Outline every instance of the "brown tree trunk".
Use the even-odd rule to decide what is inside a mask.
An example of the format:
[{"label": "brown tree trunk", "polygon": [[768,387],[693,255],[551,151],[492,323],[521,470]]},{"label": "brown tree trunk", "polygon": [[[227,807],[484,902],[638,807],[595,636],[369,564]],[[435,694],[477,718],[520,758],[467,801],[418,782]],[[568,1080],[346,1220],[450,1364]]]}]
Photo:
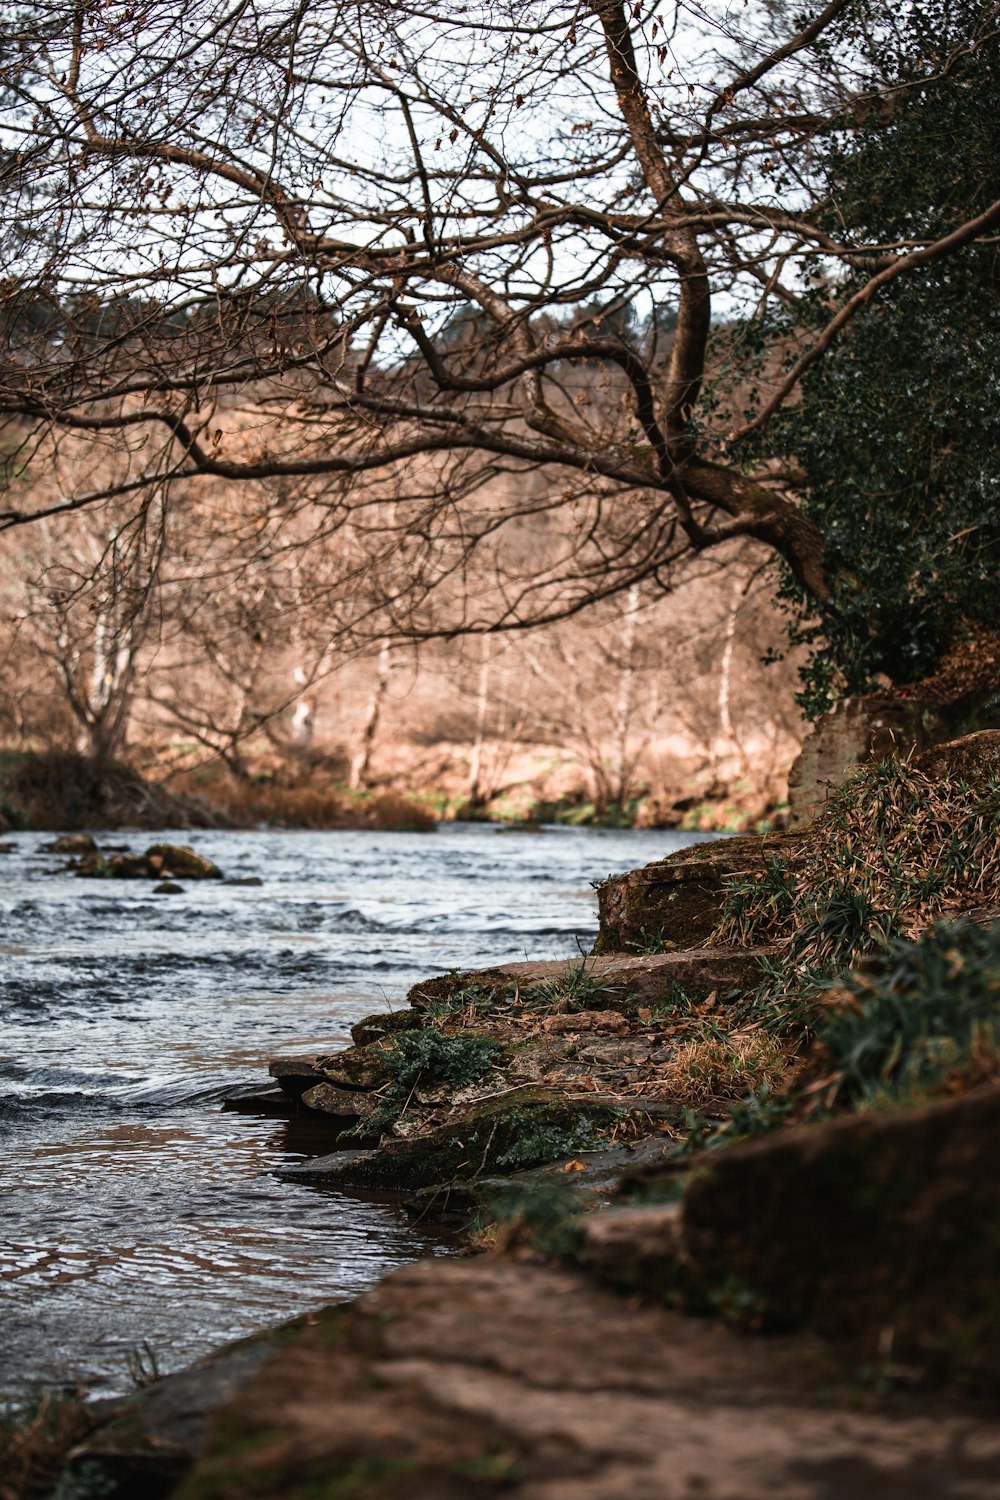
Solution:
[{"label": "brown tree trunk", "polygon": [[383,640],[378,654],[376,672],[367,714],[358,749],[352,761],[349,780],[350,788],[357,789],[364,787],[369,779],[372,755],[391,671],[391,647]]}]

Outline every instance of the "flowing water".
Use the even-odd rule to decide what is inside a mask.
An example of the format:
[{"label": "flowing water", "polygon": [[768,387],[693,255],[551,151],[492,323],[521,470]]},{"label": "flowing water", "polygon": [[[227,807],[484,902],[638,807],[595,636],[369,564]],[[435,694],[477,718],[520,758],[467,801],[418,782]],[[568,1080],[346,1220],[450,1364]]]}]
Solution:
[{"label": "flowing water", "polygon": [[[585,951],[597,930],[592,879],[654,859],[698,836],[658,832],[553,829],[531,834],[488,825],[444,825],[434,834],[275,831],[200,833],[194,843],[233,879],[261,877],[261,886],[188,882],[182,895],[153,895],[150,883],[77,880],[62,857],[42,852],[47,835],[16,833],[0,869],[0,1393],[18,1396],[39,1385],[81,1384],[105,1394],[126,1389],[138,1369],[173,1370],[228,1340],[360,1290],[400,1263],[445,1246],[390,1205],[275,1180],[272,1169],[324,1149],[293,1124],[221,1112],[221,1100],[236,1086],[263,1081],[271,1054],[307,1054],[349,1044],[349,1025],[367,1013],[401,1002],[412,983],[437,971]],[[133,835],[131,847],[192,836]]]}]

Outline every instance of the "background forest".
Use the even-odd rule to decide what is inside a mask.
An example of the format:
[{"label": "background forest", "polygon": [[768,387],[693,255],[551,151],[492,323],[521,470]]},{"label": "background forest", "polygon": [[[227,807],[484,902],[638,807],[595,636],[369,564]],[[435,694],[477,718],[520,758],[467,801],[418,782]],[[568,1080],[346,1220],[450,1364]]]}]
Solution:
[{"label": "background forest", "polygon": [[[0,510],[0,734],[12,751],[67,748],[101,762],[129,757],[147,773],[249,809],[246,787],[429,793],[437,810],[746,826],[777,807],[805,726],[845,697],[877,691],[926,705],[925,721],[954,728],[996,718],[998,309],[1000,22],[993,0],[835,0],[813,14],[783,4],[650,7],[599,0],[543,8],[324,4],[210,11],[193,0],[147,5],[19,7],[3,37],[4,368],[0,383],[5,495]],[[296,814],[259,791],[250,815]]]}]

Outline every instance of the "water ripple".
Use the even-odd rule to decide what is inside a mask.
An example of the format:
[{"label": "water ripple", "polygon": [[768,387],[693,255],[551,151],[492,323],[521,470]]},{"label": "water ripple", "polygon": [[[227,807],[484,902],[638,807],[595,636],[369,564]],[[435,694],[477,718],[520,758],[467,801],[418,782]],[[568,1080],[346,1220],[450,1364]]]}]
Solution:
[{"label": "water ripple", "polygon": [[658,857],[679,842],[672,834],[559,829],[541,837],[481,826],[444,829],[435,835],[269,832],[198,834],[194,843],[233,877],[260,877],[259,887],[189,882],[182,895],[154,897],[147,883],[82,881],[39,848],[49,836],[16,833],[14,852],[0,860],[0,1135],[2,1345],[0,1391],[37,1382],[83,1381],[103,1391],[122,1390],[135,1348],[148,1345],[162,1370],[183,1365],[223,1341],[363,1288],[393,1266],[433,1247],[435,1241],[384,1205],[277,1182],[273,1168],[326,1148],[305,1126],[221,1113],[218,1103],[229,1090],[261,1081],[268,1056],[328,1051],[347,1044],[351,1022],[403,999],[409,987],[428,974],[531,957],[572,955],[589,945],[596,925],[590,879]]}]

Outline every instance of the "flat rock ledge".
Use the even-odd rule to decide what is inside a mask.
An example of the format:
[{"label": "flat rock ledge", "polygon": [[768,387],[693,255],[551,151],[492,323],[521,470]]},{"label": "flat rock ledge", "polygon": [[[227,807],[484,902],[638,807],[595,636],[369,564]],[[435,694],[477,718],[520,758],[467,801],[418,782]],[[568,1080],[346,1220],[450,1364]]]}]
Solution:
[{"label": "flat rock ledge", "polygon": [[[310,1500],[319,1496],[380,1500],[463,1500],[500,1494],[514,1500],[860,1500],[995,1500],[1000,1462],[1000,1424],[992,1417],[906,1398],[850,1400],[815,1343],[799,1338],[748,1339],[724,1327],[603,1291],[578,1272],[483,1259],[425,1261],[396,1272],[353,1303],[320,1311],[265,1342],[262,1358],[171,1378],[141,1394],[75,1454],[63,1486],[87,1478],[93,1492],[119,1498],[140,1492],[187,1500]],[[172,1401],[171,1382],[184,1382]]]},{"label": "flat rock ledge", "polygon": [[[683,1020],[696,1007],[719,1008],[757,982],[770,949],[714,949],[646,955],[606,955],[573,961],[511,963],[496,968],[437,976],[414,986],[407,1007],[366,1018],[351,1029],[355,1045],[329,1057],[275,1057],[268,1069],[280,1094],[294,1111],[327,1119],[334,1150],[279,1174],[287,1180],[383,1191],[409,1192],[521,1169],[661,1133],[665,1149],[671,1142],[670,1127],[691,1103],[692,1071]],[[274,1093],[259,1093],[261,1112],[276,1112]],[[252,1096],[230,1100],[233,1109],[254,1109]],[[738,1096],[744,1081],[735,1075],[722,1085]],[[412,1053],[412,1077],[401,1083],[402,1063]]]},{"label": "flat rock ledge", "polygon": [[663,1202],[678,1179],[653,1159],[626,1176],[626,1188],[638,1205],[589,1215],[582,1220],[580,1255],[594,1274],[621,1289],[722,1313],[757,1329],[811,1328],[859,1365],[891,1369],[907,1380],[995,1394],[1000,1390],[1000,1287],[997,1280],[997,1251],[1000,1244],[1000,1186],[995,1167],[1000,1149],[1000,1086],[986,1085],[965,1094],[916,1106],[864,1113],[782,1131],[698,1157],[679,1202]]},{"label": "flat rock ledge", "polygon": [[514,962],[488,969],[438,976],[417,984],[408,994],[408,1004],[422,1011],[464,989],[477,986],[496,991],[554,988],[578,976],[594,985],[607,1008],[634,1016],[643,1005],[654,1005],[669,998],[674,985],[699,999],[714,991],[726,991],[757,981],[761,958],[769,956],[772,949],[713,948],[640,954],[615,951],[587,957],[582,963],[577,959]]}]

